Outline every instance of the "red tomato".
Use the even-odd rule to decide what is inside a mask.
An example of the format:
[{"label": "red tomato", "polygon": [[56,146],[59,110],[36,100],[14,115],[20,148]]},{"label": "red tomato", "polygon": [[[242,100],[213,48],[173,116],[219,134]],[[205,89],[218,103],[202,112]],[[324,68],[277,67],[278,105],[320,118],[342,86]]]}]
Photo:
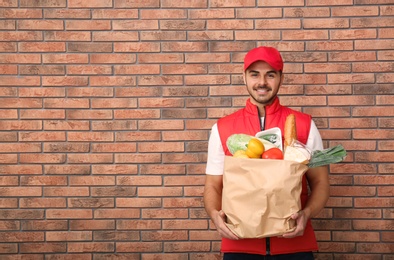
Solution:
[{"label": "red tomato", "polygon": [[263,153],[261,158],[264,159],[283,159],[283,152],[278,148],[271,148]]}]

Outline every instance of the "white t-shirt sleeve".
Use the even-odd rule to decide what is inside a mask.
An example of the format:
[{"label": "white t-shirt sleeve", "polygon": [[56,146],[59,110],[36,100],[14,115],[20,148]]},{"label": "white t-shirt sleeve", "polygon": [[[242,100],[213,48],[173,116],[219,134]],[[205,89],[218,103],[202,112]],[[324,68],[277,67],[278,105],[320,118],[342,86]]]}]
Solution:
[{"label": "white t-shirt sleeve", "polygon": [[[206,167],[206,174],[211,175],[223,175],[224,161],[225,156],[223,148],[221,142],[217,126],[215,123],[212,127],[208,145],[208,155]],[[321,136],[313,120],[312,120],[309,134],[308,139],[306,145],[311,151],[319,150],[323,150],[323,144]],[[262,122],[265,120],[262,118]]]},{"label": "white t-shirt sleeve", "polygon": [[306,145],[309,149],[313,151],[318,150],[323,150],[323,144],[321,136],[313,120],[311,122],[311,126],[308,138]]},{"label": "white t-shirt sleeve", "polygon": [[223,148],[221,142],[217,126],[217,124],[214,124],[211,130],[211,132],[208,145],[208,156],[206,168],[206,174],[213,175],[223,175],[224,161],[225,156]]}]

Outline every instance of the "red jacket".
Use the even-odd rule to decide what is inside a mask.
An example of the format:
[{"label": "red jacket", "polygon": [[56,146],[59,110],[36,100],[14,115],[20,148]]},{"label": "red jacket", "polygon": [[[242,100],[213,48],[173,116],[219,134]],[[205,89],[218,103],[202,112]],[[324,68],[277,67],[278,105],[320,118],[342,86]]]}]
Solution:
[{"label": "red jacket", "polygon": [[[264,255],[269,254],[284,254],[311,251],[315,251],[318,249],[315,235],[309,219],[305,230],[304,235],[293,238],[284,238],[272,237],[268,239],[250,239],[232,240],[223,238],[221,251],[226,252],[260,254]],[[217,124],[222,145],[226,155],[231,155],[226,145],[226,141],[229,136],[233,134],[240,133],[248,134],[254,136],[257,132],[262,131],[260,116],[257,107],[248,99],[246,103],[246,107],[232,114],[218,120]],[[286,116],[292,113],[296,116],[297,140],[305,144],[307,141],[311,124],[311,116],[280,105],[278,97],[272,104],[265,107],[265,118],[264,129],[269,129],[275,127],[279,127],[283,133]],[[308,191],[306,178],[304,174],[303,181],[301,199],[302,208],[304,208],[308,198]]]}]

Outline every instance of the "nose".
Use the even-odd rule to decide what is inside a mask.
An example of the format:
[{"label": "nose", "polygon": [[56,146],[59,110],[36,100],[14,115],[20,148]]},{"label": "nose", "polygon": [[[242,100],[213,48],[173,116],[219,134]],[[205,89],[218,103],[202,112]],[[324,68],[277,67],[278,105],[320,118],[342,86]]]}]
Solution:
[{"label": "nose", "polygon": [[263,76],[259,78],[261,79],[260,80],[259,85],[262,86],[266,86],[267,82],[266,78],[267,77]]}]

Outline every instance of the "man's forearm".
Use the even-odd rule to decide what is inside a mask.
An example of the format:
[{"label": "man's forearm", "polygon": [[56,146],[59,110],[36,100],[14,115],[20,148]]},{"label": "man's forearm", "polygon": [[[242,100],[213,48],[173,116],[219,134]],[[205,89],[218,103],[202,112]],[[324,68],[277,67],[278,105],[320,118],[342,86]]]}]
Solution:
[{"label": "man's forearm", "polygon": [[212,214],[214,211],[218,211],[221,210],[221,194],[218,193],[214,188],[210,187],[206,187],[204,193],[204,203],[205,209],[208,215],[212,218]]},{"label": "man's forearm", "polygon": [[325,206],[329,198],[329,189],[328,170],[326,166],[325,166],[309,169],[308,176],[313,176],[312,178],[308,178],[311,189],[311,193],[309,197],[308,201],[304,209],[305,212],[309,219],[317,215]]}]

